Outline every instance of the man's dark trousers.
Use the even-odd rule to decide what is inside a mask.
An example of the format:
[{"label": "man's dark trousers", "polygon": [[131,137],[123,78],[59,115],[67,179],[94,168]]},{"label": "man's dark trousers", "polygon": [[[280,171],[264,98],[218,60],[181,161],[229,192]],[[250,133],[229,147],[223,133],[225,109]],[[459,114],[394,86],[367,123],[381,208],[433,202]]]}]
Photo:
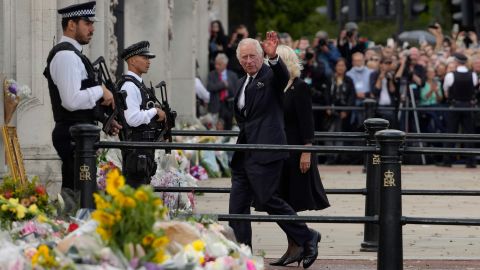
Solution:
[{"label": "man's dark trousers", "polygon": [[[250,208],[255,198],[256,207],[266,212],[271,215],[297,215],[290,205],[280,198],[276,192],[268,199],[259,198],[255,195],[264,193],[261,188],[277,188],[281,176],[283,165],[283,160],[274,161],[267,164],[247,163],[248,158],[243,157],[238,161],[243,163],[244,166],[239,166],[232,169],[232,186],[230,195],[229,214],[250,214]],[[305,223],[301,222],[276,222],[289,238],[293,239],[297,245],[302,246],[311,238],[311,234]],[[228,223],[233,229],[238,242],[252,246],[252,230],[250,221],[232,221]],[[269,178],[274,178],[275,187],[262,185],[258,183]],[[248,157],[248,153],[244,154],[240,154]]]}]

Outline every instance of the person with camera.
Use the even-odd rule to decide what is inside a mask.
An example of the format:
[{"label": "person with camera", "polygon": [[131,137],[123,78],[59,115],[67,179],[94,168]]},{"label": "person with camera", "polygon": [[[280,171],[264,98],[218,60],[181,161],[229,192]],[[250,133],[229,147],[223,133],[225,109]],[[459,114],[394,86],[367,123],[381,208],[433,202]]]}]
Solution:
[{"label": "person with camera", "polygon": [[210,93],[210,98],[208,110],[213,115],[213,126],[216,126],[216,122],[220,119],[222,119],[224,124],[224,129],[228,130],[232,130],[233,114],[233,100],[236,93],[238,77],[235,73],[226,68],[229,61],[228,57],[225,54],[221,53],[215,57],[215,70],[211,71],[208,76],[207,89]]},{"label": "person with camera", "polygon": [[[413,47],[408,50],[405,50],[401,55],[400,64],[395,74],[395,79],[400,90],[401,88],[406,90],[400,93],[401,102],[405,102],[407,100],[407,94],[411,103],[413,98],[415,100],[415,104],[417,104],[419,100],[420,96],[420,89],[424,87],[426,79],[426,71],[424,67],[418,63],[420,56],[418,48]],[[407,121],[409,121],[408,127],[416,127],[413,123],[413,118],[412,114],[408,114],[411,116]],[[406,130],[405,120],[400,122],[401,129],[408,132],[412,132],[412,130]],[[410,89],[412,90],[414,96],[410,96]],[[406,114],[402,112],[402,118],[403,120]],[[411,106],[410,104],[407,105]]]},{"label": "person with camera", "polygon": [[[476,106],[477,101],[475,97],[475,90],[478,84],[478,78],[476,73],[469,70],[466,65],[468,58],[463,54],[459,53],[455,53],[454,58],[457,63],[457,69],[453,72],[449,72],[446,76],[443,84],[445,96],[449,101],[451,108],[472,108]],[[474,133],[473,111],[449,111],[447,117],[447,133],[457,133],[461,125],[464,134],[470,134]],[[466,159],[466,168],[476,168],[475,156],[471,156]],[[451,166],[452,161],[450,156],[446,156],[443,165],[449,167]],[[474,147],[470,144],[466,144],[466,147]],[[452,143],[447,145],[453,147]]]},{"label": "person with camera", "polygon": [[[167,119],[164,111],[156,106],[156,100],[154,92],[145,85],[141,76],[149,71],[150,60],[156,56],[149,51],[149,41],[141,41],[128,47],[122,52],[121,57],[127,62],[128,70],[117,83],[119,88],[127,92],[126,102],[128,107],[124,112],[126,121],[128,125],[128,135],[126,140],[131,141],[154,141],[161,123]],[[123,160],[122,165],[123,173],[126,178],[126,182],[133,187],[137,187],[143,184],[149,184],[151,178],[156,172],[156,163],[154,159],[154,149],[127,149],[122,151],[122,156]]]},{"label": "person with camera", "polygon": [[316,61],[318,65],[323,67],[324,71],[323,76],[327,77],[331,77],[333,73],[333,70],[337,61],[341,56],[340,52],[338,50],[333,43],[328,41],[328,34],[324,31],[318,31],[316,34],[316,38],[318,39],[316,49]]},{"label": "person with camera", "polygon": [[[379,70],[375,71],[371,74],[370,80],[371,86],[371,97],[375,99],[379,107],[394,107],[398,110],[398,105],[400,96],[395,84],[394,73],[392,66],[392,59],[388,57],[381,57],[380,63]],[[394,129],[398,128],[397,121],[397,110],[393,111],[394,110],[386,110],[378,109],[377,112],[378,117],[385,119],[389,121],[390,125],[389,127]]]},{"label": "person with camera", "polygon": [[231,35],[230,41],[227,47],[226,53],[229,59],[228,66],[227,64],[227,69],[232,71],[236,73],[238,78],[244,77],[246,73],[240,64],[236,56],[237,47],[241,40],[249,37],[249,32],[246,26],[240,23],[235,29]]},{"label": "person with camera", "polygon": [[358,25],[354,22],[349,22],[345,24],[344,30],[340,32],[337,43],[338,50],[340,51],[342,57],[347,60],[347,69],[350,69],[352,66],[352,56],[357,52],[365,53],[366,46],[365,42],[360,41],[358,37]]},{"label": "person with camera", "polygon": [[[62,174],[62,194],[69,196],[75,191],[74,174],[74,152],[73,139],[69,130],[73,125],[81,123],[93,124],[97,121],[104,121],[102,107],[106,106],[114,108],[114,97],[110,90],[103,85],[98,80],[93,66],[89,59],[82,53],[82,45],[89,44],[94,32],[95,12],[96,1],[73,5],[57,10],[62,18],[61,22],[63,34],[59,42],[51,50],[47,59],[47,65],[43,73],[48,81],[48,85],[55,124],[52,134],[53,145],[62,162],[61,168]],[[121,126],[114,121],[113,135],[117,135]]]}]

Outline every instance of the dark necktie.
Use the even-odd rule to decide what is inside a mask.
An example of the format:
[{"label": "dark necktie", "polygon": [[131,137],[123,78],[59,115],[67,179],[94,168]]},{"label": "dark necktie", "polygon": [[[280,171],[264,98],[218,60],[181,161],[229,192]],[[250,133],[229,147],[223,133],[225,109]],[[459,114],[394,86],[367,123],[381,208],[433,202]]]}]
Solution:
[{"label": "dark necktie", "polygon": [[247,89],[253,80],[253,77],[252,76],[248,76],[248,81],[245,87],[244,92],[244,106],[241,111],[242,116],[243,115],[246,115],[246,112],[245,112],[248,99],[247,92],[248,94]]}]

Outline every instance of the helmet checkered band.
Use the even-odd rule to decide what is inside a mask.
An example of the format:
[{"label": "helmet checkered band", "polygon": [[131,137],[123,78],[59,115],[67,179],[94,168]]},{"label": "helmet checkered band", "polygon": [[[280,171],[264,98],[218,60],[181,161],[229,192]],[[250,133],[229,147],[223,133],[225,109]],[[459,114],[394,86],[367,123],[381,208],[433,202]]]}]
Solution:
[{"label": "helmet checkered band", "polygon": [[88,9],[78,10],[67,13],[62,14],[62,18],[66,18],[83,17],[90,17],[95,16],[95,7],[94,5],[93,9]]},{"label": "helmet checkered band", "polygon": [[138,49],[134,51],[131,52],[125,56],[124,55],[124,59],[127,59],[131,57],[142,53],[143,52],[148,51],[148,48],[141,48],[139,49]]}]

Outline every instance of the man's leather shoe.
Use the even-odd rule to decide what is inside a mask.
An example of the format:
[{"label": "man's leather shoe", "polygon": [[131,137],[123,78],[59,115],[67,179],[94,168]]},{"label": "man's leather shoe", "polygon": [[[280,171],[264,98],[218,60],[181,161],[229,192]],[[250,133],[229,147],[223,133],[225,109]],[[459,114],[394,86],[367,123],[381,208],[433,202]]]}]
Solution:
[{"label": "man's leather shoe", "polygon": [[315,261],[318,256],[318,244],[321,240],[321,234],[318,232],[312,229],[310,229],[310,230],[313,235],[312,239],[306,242],[304,246],[304,247],[303,268],[307,268],[311,266]]}]

